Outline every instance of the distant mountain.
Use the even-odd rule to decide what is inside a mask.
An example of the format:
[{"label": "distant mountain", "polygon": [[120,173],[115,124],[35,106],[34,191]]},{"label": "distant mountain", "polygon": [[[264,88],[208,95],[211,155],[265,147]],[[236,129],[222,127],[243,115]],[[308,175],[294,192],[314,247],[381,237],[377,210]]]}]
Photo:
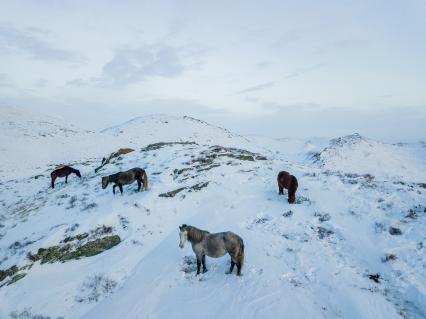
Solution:
[{"label": "distant mountain", "polygon": [[391,179],[397,179],[403,181],[414,181],[421,182],[426,180],[426,172],[424,169],[426,159],[418,156],[418,148],[416,145],[406,144],[393,145],[371,140],[356,133],[354,134],[337,138],[331,140],[328,147],[324,148],[320,153],[316,155],[315,161],[320,164],[322,168],[334,171],[340,171],[349,173],[364,174],[371,174],[382,180]]}]

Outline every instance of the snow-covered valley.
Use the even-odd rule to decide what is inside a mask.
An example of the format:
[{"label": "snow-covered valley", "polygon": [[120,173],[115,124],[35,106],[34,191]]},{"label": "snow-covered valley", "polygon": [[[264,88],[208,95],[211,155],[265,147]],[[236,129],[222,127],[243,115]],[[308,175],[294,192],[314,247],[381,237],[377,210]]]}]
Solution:
[{"label": "snow-covered valley", "polygon": [[[0,318],[187,318],[191,317],[210,318],[425,318],[426,311],[426,144],[422,142],[410,144],[386,144],[355,134],[330,140],[273,139],[255,136],[245,137],[193,118],[158,115],[139,117],[98,132],[83,130],[56,118],[7,111],[1,114],[0,127]],[[229,256],[217,259],[207,258],[208,273],[195,276],[195,257],[189,244],[182,250],[179,246],[179,227],[183,222],[213,232],[232,231],[240,235],[245,242],[245,261],[242,277],[225,274],[230,264]],[[145,168],[149,179],[149,189],[138,193],[136,184],[125,186],[123,195],[112,193],[112,187],[101,189],[101,177],[134,167]],[[296,205],[287,204],[286,196],[278,196],[276,177],[280,170],[289,171],[299,179]],[[82,178],[71,175],[67,181],[58,178],[55,189],[50,189],[50,172],[61,163],[81,170]],[[103,158],[121,148],[132,148],[132,152],[115,157],[95,173]]]}]

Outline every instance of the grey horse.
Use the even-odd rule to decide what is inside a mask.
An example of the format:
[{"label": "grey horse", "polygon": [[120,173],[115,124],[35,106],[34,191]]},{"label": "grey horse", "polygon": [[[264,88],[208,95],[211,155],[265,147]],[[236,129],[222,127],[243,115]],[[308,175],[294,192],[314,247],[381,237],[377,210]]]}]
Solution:
[{"label": "grey horse", "polygon": [[180,242],[179,247],[183,248],[187,240],[192,244],[192,248],[197,257],[197,276],[200,272],[201,262],[203,266],[203,273],[207,271],[205,263],[205,255],[216,258],[224,256],[227,252],[231,257],[231,264],[229,273],[232,273],[234,266],[237,265],[237,275],[240,276],[244,260],[244,244],[242,238],[236,234],[230,231],[211,234],[207,231],[199,229],[193,226],[184,224],[179,226],[180,234]]}]

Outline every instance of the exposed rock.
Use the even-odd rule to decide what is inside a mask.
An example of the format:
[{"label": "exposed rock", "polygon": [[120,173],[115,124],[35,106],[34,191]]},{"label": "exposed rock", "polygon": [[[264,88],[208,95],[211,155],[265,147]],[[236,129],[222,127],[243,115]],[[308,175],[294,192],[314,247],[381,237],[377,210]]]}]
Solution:
[{"label": "exposed rock", "polygon": [[6,278],[10,276],[11,276],[15,275],[18,271],[18,269],[16,265],[14,265],[9,268],[5,270],[0,270],[0,282],[4,280]]},{"label": "exposed rock", "polygon": [[288,211],[283,213],[283,217],[289,217],[293,215],[293,211],[291,210]]},{"label": "exposed rock", "polygon": [[150,144],[140,150],[143,152],[161,149],[162,148],[166,146],[181,145],[197,145],[197,143],[193,142],[186,141],[184,142],[160,142],[152,144]]},{"label": "exposed rock", "polygon": [[368,278],[371,280],[377,283],[380,283],[380,278],[381,278],[380,274],[376,273],[378,274],[370,274],[369,273]]},{"label": "exposed rock", "polygon": [[15,283],[20,280],[26,276],[26,273],[21,273],[16,275],[8,282],[9,283],[6,285],[10,285]]},{"label": "exposed rock", "polygon": [[394,227],[389,227],[389,233],[392,235],[402,235],[402,231],[398,228]]},{"label": "exposed rock", "polygon": [[186,187],[181,187],[183,188],[179,188],[175,190],[164,193],[157,195],[160,197],[173,197],[180,192],[186,189]]},{"label": "exposed rock", "polygon": [[90,241],[83,245],[79,246],[75,249],[73,249],[68,245],[62,246],[54,246],[47,248],[40,248],[36,254],[29,254],[28,257],[31,261],[35,262],[40,260],[42,264],[46,263],[63,262],[73,259],[78,259],[82,257],[88,257],[96,255],[101,253],[106,250],[110,249],[115,246],[119,244],[121,240],[118,235],[112,235]]},{"label": "exposed rock", "polygon": [[109,163],[112,159],[120,156],[134,151],[134,149],[130,148],[120,148],[119,150],[110,154],[107,158],[103,158],[101,166],[100,166],[95,169],[95,173],[99,171],[102,167]]},{"label": "exposed rock", "polygon": [[328,237],[334,233],[334,232],[323,227],[319,226],[318,228],[317,226],[317,231],[319,239],[323,239],[327,237]]},{"label": "exposed rock", "polygon": [[397,258],[397,256],[393,254],[385,254],[385,256],[381,258],[381,261],[384,262],[395,261]]}]

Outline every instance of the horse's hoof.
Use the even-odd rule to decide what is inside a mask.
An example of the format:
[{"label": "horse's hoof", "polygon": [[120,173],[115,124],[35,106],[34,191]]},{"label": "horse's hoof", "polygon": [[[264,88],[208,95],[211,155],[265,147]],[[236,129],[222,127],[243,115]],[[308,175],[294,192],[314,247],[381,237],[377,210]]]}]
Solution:
[{"label": "horse's hoof", "polygon": [[209,270],[205,269],[204,268],[203,273],[205,273]]}]

